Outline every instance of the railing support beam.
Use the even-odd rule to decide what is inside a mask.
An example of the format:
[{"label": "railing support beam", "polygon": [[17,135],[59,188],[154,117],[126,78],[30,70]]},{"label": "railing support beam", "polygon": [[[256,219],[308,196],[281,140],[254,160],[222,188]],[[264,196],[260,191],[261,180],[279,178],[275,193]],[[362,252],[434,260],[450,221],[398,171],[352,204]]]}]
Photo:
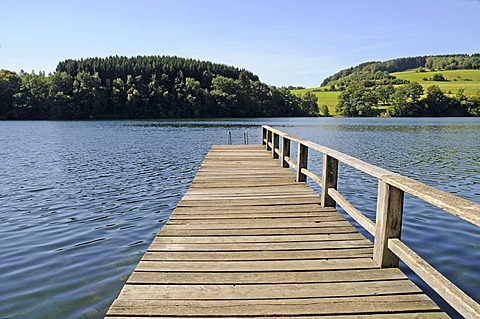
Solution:
[{"label": "railing support beam", "polygon": [[283,168],[289,168],[289,165],[287,161],[286,160],[287,156],[289,159],[290,155],[290,139],[286,138],[287,137],[282,137],[282,156],[281,163]]},{"label": "railing support beam", "polygon": [[302,144],[303,143],[298,143],[298,165],[296,181],[299,182],[306,182],[306,180],[307,176],[301,172],[302,168],[307,168],[308,158],[308,147]]},{"label": "railing support beam", "polygon": [[388,249],[388,238],[400,238],[401,233],[403,206],[404,192],[397,188],[382,181],[379,181],[378,189],[377,207],[373,259],[380,268],[391,268],[398,267],[399,260],[397,256]]},{"label": "railing support beam", "polygon": [[272,149],[269,144],[272,142],[272,136],[273,132],[269,130],[267,132],[266,140],[267,138],[266,146],[266,150],[269,151]]},{"label": "railing support beam", "polygon": [[276,151],[279,147],[279,135],[275,133],[272,133],[272,158],[274,159],[278,159],[279,157]]},{"label": "railing support beam", "polygon": [[322,190],[321,203],[322,207],[335,207],[336,203],[334,199],[327,193],[329,188],[337,189],[338,171],[338,160],[324,153],[323,159],[322,178]]}]

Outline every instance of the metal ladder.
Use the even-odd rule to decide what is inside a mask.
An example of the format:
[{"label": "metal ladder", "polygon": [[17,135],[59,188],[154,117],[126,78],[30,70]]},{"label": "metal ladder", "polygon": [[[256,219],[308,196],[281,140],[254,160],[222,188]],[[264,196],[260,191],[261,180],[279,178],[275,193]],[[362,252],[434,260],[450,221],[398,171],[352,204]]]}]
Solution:
[{"label": "metal ladder", "polygon": [[[249,144],[248,139],[248,132],[245,130],[243,133],[243,137],[244,145],[248,145]],[[232,145],[232,136],[231,131],[228,131],[227,136],[227,145]]]}]

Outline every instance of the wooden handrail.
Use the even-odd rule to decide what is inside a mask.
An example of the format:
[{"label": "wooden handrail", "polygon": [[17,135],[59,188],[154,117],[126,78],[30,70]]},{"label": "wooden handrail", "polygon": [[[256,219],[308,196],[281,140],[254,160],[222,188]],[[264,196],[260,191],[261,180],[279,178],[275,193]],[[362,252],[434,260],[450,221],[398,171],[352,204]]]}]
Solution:
[{"label": "wooden handrail", "polygon": [[397,187],[405,192],[425,201],[426,202],[467,221],[475,225],[480,226],[480,204],[458,197],[446,192],[431,187],[422,183],[368,163],[348,155],[332,149],[285,133],[267,126],[262,126],[266,129],[290,140],[296,142],[334,158],[341,162],[379,179],[388,184]]},{"label": "wooden handrail", "polygon": [[480,305],[447,279],[439,272],[398,239],[388,239],[388,246],[400,259],[426,282],[446,301],[467,319],[476,319],[480,313]]},{"label": "wooden handrail", "polygon": [[451,214],[469,222],[477,226],[480,226],[480,205],[476,203],[437,189],[401,175],[390,175],[382,177],[382,181],[383,181],[404,191]]},{"label": "wooden handrail", "polygon": [[[420,257],[400,240],[403,209],[404,193],[410,194],[449,213],[480,227],[480,204],[461,198],[426,185],[422,183],[368,163],[354,157],[304,139],[296,137],[265,125],[262,128],[262,144],[266,145],[266,149],[272,152],[272,157],[281,159],[282,167],[289,167],[297,171],[297,182],[305,182],[308,177],[322,187],[321,203],[323,207],[334,207],[338,204],[354,219],[370,233],[374,236],[374,243],[373,260],[381,267],[398,267],[399,258],[408,266],[446,301],[465,318],[475,318],[480,312],[480,305],[467,295]],[[369,219],[350,203],[336,190],[338,177],[338,165],[339,161],[378,179],[378,187],[376,223]],[[319,176],[307,168],[309,148],[323,153],[323,161],[322,176]],[[291,141],[298,143],[298,159],[296,164],[290,157]],[[282,147],[280,148],[279,141],[282,137]]]}]

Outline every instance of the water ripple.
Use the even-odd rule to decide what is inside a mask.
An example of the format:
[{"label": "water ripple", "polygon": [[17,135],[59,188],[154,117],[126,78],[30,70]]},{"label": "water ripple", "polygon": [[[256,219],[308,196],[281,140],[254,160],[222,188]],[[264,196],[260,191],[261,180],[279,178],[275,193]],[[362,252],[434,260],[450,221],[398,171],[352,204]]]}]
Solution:
[{"label": "water ripple", "polygon": [[[260,142],[260,124],[268,124],[414,178],[428,184],[478,202],[480,173],[478,154],[480,121],[476,120],[450,120],[358,119],[235,119],[214,121],[53,122],[0,122],[0,156],[4,169],[0,169],[0,195],[2,202],[0,211],[0,318],[102,318],[159,229],[163,226],[188,187],[211,145],[226,143],[227,131],[232,131],[234,143],[242,145],[243,131],[248,130],[251,144]],[[416,251],[476,299],[480,299],[480,277],[478,269],[480,262],[480,235],[478,229],[450,215],[406,196],[403,239]],[[375,220],[376,180],[340,164],[339,190],[370,218]],[[313,154],[308,165],[315,170],[320,169],[322,158]]]}]

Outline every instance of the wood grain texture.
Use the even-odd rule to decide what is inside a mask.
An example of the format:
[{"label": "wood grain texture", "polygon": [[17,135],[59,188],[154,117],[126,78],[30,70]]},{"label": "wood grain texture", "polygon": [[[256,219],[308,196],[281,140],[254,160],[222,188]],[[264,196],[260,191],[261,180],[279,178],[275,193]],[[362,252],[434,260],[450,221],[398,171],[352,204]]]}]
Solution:
[{"label": "wood grain texture", "polygon": [[[106,318],[116,319],[137,318],[227,318],[264,317],[342,319],[417,318],[422,319],[447,318],[431,300],[398,269],[380,269],[373,261],[373,244],[362,235],[333,208],[322,208],[320,197],[307,184],[296,182],[296,175],[289,169],[284,168],[279,160],[273,160],[271,147],[259,146],[214,146],[206,157],[189,190],[178,204],[170,219],[153,241],[108,312]],[[277,136],[264,130],[264,140],[277,148]]]}]

